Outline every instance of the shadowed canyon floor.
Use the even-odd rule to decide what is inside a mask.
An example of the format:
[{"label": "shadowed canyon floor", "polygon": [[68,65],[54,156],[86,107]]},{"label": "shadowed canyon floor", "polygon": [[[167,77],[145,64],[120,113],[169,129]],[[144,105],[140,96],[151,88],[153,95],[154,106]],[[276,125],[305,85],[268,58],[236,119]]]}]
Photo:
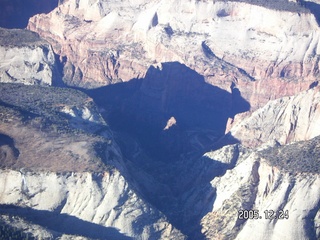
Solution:
[{"label": "shadowed canyon floor", "polygon": [[[224,90],[206,83],[203,76],[194,71],[183,64],[176,62],[163,63],[158,67],[151,66],[147,72],[146,77],[142,79],[134,79],[124,83],[115,84],[87,92],[100,107],[104,109],[104,116],[112,128],[118,131],[124,131],[132,135],[137,137],[139,141],[152,157],[163,161],[172,162],[176,158],[196,152],[200,154],[209,150],[217,139],[224,135],[228,118],[232,118],[238,113],[244,112],[250,109],[249,103],[241,97],[239,90],[235,87],[231,85],[230,93]],[[167,123],[172,116],[175,120],[175,124],[166,128]]]},{"label": "shadowed canyon floor", "polygon": [[[130,80],[129,82],[116,84],[93,90],[86,91],[103,110],[105,119],[116,132],[115,137],[128,163],[131,172],[143,191],[143,195],[160,210],[166,214],[171,222],[179,229],[193,239],[202,239],[200,232],[200,220],[207,212],[212,210],[205,207],[196,210],[185,208],[184,196],[190,188],[202,189],[210,186],[210,181],[216,176],[222,175],[232,165],[213,160],[201,155],[213,148],[215,143],[224,135],[228,118],[233,118],[235,114],[249,110],[250,106],[248,102],[243,99],[238,89],[234,88],[228,92],[206,83],[201,75],[182,64],[177,62],[167,62],[158,67],[150,67],[145,78]],[[174,124],[165,129],[167,122],[172,117],[176,120]],[[203,166],[204,170],[200,172],[193,167],[195,163]],[[141,176],[141,171],[155,180],[151,181]],[[214,195],[212,195],[209,201],[214,202]]]}]

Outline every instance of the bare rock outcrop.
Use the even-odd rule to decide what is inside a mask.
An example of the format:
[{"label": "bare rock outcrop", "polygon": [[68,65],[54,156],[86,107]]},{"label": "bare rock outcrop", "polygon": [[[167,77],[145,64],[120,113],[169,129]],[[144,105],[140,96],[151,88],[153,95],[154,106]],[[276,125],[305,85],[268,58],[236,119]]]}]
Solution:
[{"label": "bare rock outcrop", "polygon": [[[7,208],[3,205],[1,206],[0,214],[15,215],[20,216],[32,223],[37,224],[50,230],[59,232],[63,234],[81,235],[85,237],[96,239],[132,239],[130,237],[137,239],[147,239],[151,238],[160,239],[183,239],[183,236],[168,223],[163,215],[148,204],[137,195],[119,171],[113,170],[96,173],[84,172],[67,172],[63,173],[51,172],[41,172],[5,170],[1,170],[1,193],[0,198],[2,204],[10,205]],[[41,216],[41,222],[37,217]]]},{"label": "bare rock outcrop", "polygon": [[68,85],[93,88],[131,79],[144,77],[150,65],[157,63],[179,61],[204,76],[207,82],[229,91],[233,83],[254,109],[265,104],[268,100],[295,94],[308,88],[319,76],[318,56],[319,28],[314,15],[302,7],[286,7],[287,1],[281,1],[271,9],[243,2],[221,1],[191,1],[187,3],[166,0],[149,2],[137,1],[108,2],[102,1],[80,1],[68,0],[48,14],[36,15],[30,19],[28,28],[37,32],[51,43],[64,66],[64,80]]},{"label": "bare rock outcrop", "polygon": [[236,116],[235,121],[231,128],[230,133],[233,137],[237,139],[244,145],[254,147],[259,146],[270,141],[276,141],[281,144],[285,144],[298,141],[308,140],[319,135],[320,135],[320,127],[319,123],[320,115],[320,95],[319,88],[317,87],[298,94],[294,96],[281,98],[276,100],[269,101],[265,106],[249,114]]},{"label": "bare rock outcrop", "polygon": [[[289,155],[276,156],[283,151],[276,147],[271,150],[262,157],[259,152],[244,152],[240,150],[239,158],[236,165],[233,169],[227,170],[223,176],[214,178],[211,182],[212,190],[208,191],[207,195],[215,194],[214,201],[211,201],[212,209],[203,218],[201,222],[203,234],[209,239],[319,239],[319,232],[320,193],[319,186],[320,182],[319,169],[299,167],[305,163],[297,160],[295,165],[290,165],[282,164],[282,162],[290,161],[291,157],[290,152],[294,151],[297,153],[302,150],[309,151],[305,149],[312,150],[315,143],[317,146],[315,151],[319,152],[319,137],[309,141],[296,144],[291,146],[291,150],[286,150]],[[213,157],[212,160],[216,161],[220,159],[224,159],[225,155],[218,155],[224,152],[219,150],[208,155]],[[319,160],[310,157],[309,162],[318,161],[313,164],[319,164]],[[253,211],[249,215],[249,210],[255,210],[258,216],[253,217]],[[224,148],[234,149],[233,145]],[[270,158],[277,159],[270,162]],[[302,158],[309,158],[304,156],[300,154]]]},{"label": "bare rock outcrop", "polygon": [[19,83],[30,85],[50,85],[60,77],[56,66],[55,56],[50,44],[44,40],[40,38],[38,34],[26,30],[12,29],[12,30],[0,28],[0,82]]},{"label": "bare rock outcrop", "polygon": [[[62,0],[52,12],[33,16],[30,20],[27,29],[37,32],[47,43],[29,31],[22,31],[15,37],[16,41],[3,43],[2,81],[35,85],[0,83],[0,222],[26,235],[34,228],[40,237],[84,238],[185,239],[203,239],[320,239],[319,123],[320,113],[319,77],[320,35],[318,15],[299,2],[242,0],[236,1],[177,1],[165,0],[149,1]],[[51,85],[54,80],[55,57],[53,51],[58,55],[63,74],[62,79],[67,85],[90,89],[86,91],[90,96],[75,90],[38,86],[33,84]],[[107,119],[114,128],[116,139],[99,112]],[[224,129],[229,117],[228,135],[223,137]],[[240,217],[241,211],[255,210],[258,215],[251,211]],[[273,210],[280,219],[270,218]],[[241,143],[221,147],[233,141]],[[246,111],[251,107],[251,111],[240,115],[235,114]],[[16,30],[4,34],[17,34]]]}]

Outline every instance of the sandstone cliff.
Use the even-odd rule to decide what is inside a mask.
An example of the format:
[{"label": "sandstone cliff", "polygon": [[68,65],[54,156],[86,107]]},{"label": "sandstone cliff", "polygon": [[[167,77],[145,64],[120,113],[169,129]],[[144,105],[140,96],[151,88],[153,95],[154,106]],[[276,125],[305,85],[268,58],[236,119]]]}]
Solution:
[{"label": "sandstone cliff", "polygon": [[0,82],[22,83],[27,84],[52,85],[52,82],[57,81],[60,76],[59,75],[55,59],[55,56],[50,44],[38,36],[38,34],[25,30],[12,29],[12,30],[0,28]]},{"label": "sandstone cliff", "polygon": [[[127,1],[118,2],[90,1],[65,1],[49,14],[36,15],[30,19],[28,28],[37,32],[51,43],[64,66],[64,80],[68,85],[92,88],[130,79],[144,77],[149,66],[156,63],[177,61],[184,64],[205,77],[205,81],[229,91],[232,84],[239,89],[243,97],[250,102],[253,108],[261,106],[269,100],[283,96],[292,95],[306,88],[319,77],[318,56],[319,30],[317,22],[313,14],[302,8],[293,9],[285,7],[280,11],[243,2],[221,1],[191,1],[187,3],[179,1],[154,1],[146,3],[142,1],[137,2]],[[279,2],[278,7],[287,6],[285,1]],[[276,86],[271,89],[271,84]]]},{"label": "sandstone cliff", "polygon": [[22,172],[10,170],[1,170],[1,203],[7,205],[6,208],[3,204],[0,211],[2,215],[19,216],[32,223],[47,228],[51,234],[56,235],[61,234],[78,235],[94,239],[151,239],[183,239],[183,236],[168,223],[162,214],[144,201],[135,193],[122,175],[116,170],[106,171],[97,173],[83,172],[67,172],[63,173],[49,172],[38,172],[28,171]]},{"label": "sandstone cliff", "polygon": [[[127,180],[131,178],[124,165],[121,153],[113,140],[112,134],[98,112],[91,98],[76,90],[2,83],[0,87],[0,136],[1,192],[0,197],[2,225],[13,228],[18,232],[29,233],[34,237],[40,238],[46,236],[53,238],[65,235],[82,236],[91,239],[104,239],[108,238],[119,239],[146,239],[153,238],[184,239],[183,235],[171,225],[161,213],[148,203],[138,194],[139,190],[133,181]],[[9,221],[17,216],[18,220]]]},{"label": "sandstone cliff", "polygon": [[269,141],[276,141],[281,144],[285,144],[297,141],[307,140],[320,135],[320,127],[319,123],[320,115],[320,107],[319,103],[320,99],[320,95],[319,88],[318,87],[302,92],[294,96],[281,98],[276,100],[269,101],[265,106],[257,110],[245,117],[239,116],[235,118],[235,123],[231,128],[230,133],[233,137],[239,140],[243,145],[256,147]]},{"label": "sandstone cliff", "polygon": [[[1,47],[3,56],[1,81],[24,84],[0,83],[0,234],[12,232],[24,236],[39,238],[88,239],[240,239],[320,239],[319,113],[319,31],[316,2],[301,2],[244,0],[234,1],[147,1],[64,0],[51,12],[34,16],[29,20],[28,29],[36,32],[47,41],[43,41],[34,33],[24,30],[2,30]],[[239,219],[239,210],[259,210],[258,219]],[[62,81],[69,86],[65,88],[47,87],[36,85],[55,85],[60,79],[54,70],[61,66]],[[269,212],[283,209],[287,219],[268,219]],[[81,87],[85,93],[69,88],[71,86]],[[223,136],[228,120],[227,135]]]}]

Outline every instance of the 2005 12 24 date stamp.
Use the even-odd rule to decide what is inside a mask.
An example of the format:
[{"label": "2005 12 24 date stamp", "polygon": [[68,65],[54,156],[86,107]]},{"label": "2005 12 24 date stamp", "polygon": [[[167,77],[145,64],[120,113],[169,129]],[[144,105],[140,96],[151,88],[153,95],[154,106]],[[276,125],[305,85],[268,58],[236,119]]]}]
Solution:
[{"label": "2005 12 24 date stamp", "polygon": [[239,210],[238,213],[238,219],[244,220],[253,219],[267,219],[271,220],[276,219],[289,219],[289,211],[287,210],[276,210],[278,211],[270,210],[266,210],[262,212],[264,213],[260,213],[259,210],[247,210],[243,209],[245,210]]}]

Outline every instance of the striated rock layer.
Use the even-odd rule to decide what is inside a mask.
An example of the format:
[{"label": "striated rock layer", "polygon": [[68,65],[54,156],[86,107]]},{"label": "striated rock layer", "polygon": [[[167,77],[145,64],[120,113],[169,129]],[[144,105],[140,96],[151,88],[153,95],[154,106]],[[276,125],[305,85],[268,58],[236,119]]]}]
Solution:
[{"label": "striated rock layer", "polygon": [[205,81],[229,91],[231,86],[237,87],[246,100],[250,102],[253,108],[261,106],[269,100],[283,96],[292,95],[302,90],[306,90],[319,76],[319,27],[313,14],[301,8],[279,11],[242,2],[221,1],[192,1],[186,2],[165,0],[148,2],[138,1],[107,2],[103,1],[65,1],[49,14],[36,15],[30,19],[28,29],[35,31],[50,42],[64,65],[64,80],[68,85],[93,88],[131,79],[144,77],[149,66],[157,63],[179,61],[205,77]]},{"label": "striated rock layer", "polygon": [[[144,1],[64,0],[50,13],[37,15],[31,18],[28,27],[46,39],[59,56],[63,69],[63,80],[67,85],[85,88],[106,87],[88,91],[91,97],[76,90],[16,84],[0,84],[0,201],[1,225],[26,235],[36,229],[35,237],[63,238],[162,239],[185,239],[179,229],[191,239],[314,239],[320,238],[319,115],[319,26],[313,13],[294,3],[283,1],[267,1],[259,6],[241,1],[178,1],[160,0],[148,2]],[[14,30],[5,36],[18,33],[17,42],[7,42],[3,36],[3,81],[7,81],[9,72],[12,82],[34,83],[52,84],[54,74],[47,71],[54,68],[53,53],[48,45],[31,32]],[[259,210],[258,219],[239,218],[239,210]],[[116,128],[116,144],[112,133],[100,114],[99,109]],[[269,219],[270,211],[284,210],[284,219]],[[228,133],[223,138],[224,128],[229,117]],[[238,113],[249,110],[249,103],[252,111],[232,118]],[[240,143],[221,147],[232,142]],[[166,129],[168,121],[172,127]]]},{"label": "striated rock layer", "polygon": [[[183,236],[168,223],[162,214],[141,199],[132,189],[128,183],[118,170],[114,170],[96,173],[84,172],[67,172],[63,173],[49,172],[31,172],[33,171],[22,172],[11,170],[1,170],[1,195],[0,193],[1,204],[5,204],[10,205],[6,208],[2,206],[0,212],[2,214],[15,215],[23,217],[31,222],[52,230],[60,231],[65,234],[72,233],[90,238],[99,239],[128,239],[124,236],[134,237],[136,239],[183,239]],[[47,211],[42,214],[42,221],[36,219],[37,213],[42,211]],[[77,227],[77,223],[83,225],[83,229]],[[101,230],[98,232],[93,232],[97,230]],[[33,209],[26,209],[28,207]]]}]

